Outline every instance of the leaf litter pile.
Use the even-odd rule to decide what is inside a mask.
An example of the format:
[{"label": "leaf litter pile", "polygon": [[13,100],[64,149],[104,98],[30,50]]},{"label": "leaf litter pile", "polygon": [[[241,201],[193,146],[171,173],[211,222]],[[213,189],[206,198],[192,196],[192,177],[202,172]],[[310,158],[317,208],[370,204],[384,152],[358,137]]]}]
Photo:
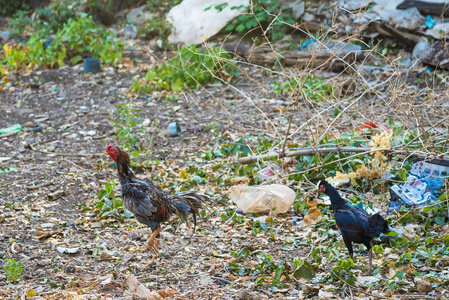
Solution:
[{"label": "leaf litter pile", "polygon": [[[311,147],[364,146],[381,149],[404,145],[411,147],[420,146],[423,152],[429,151],[421,142],[442,137],[427,127],[427,134],[414,130],[417,126],[408,111],[400,111],[394,102],[388,107],[367,97],[361,101],[331,99],[317,103],[304,102],[299,113],[291,114],[296,108],[288,98],[261,87],[273,86],[273,80],[263,71],[251,67],[244,70],[254,81],[239,80],[233,87],[212,83],[204,90],[182,94],[172,102],[163,97],[131,96],[128,91],[138,70],[122,64],[116,69],[110,68],[97,75],[84,75],[78,66],[32,72],[12,79],[8,91],[1,94],[0,128],[20,123],[23,130],[15,134],[0,135],[0,209],[1,256],[0,296],[5,299],[31,298],[40,299],[132,299],[136,297],[151,299],[292,299],[305,298],[328,299],[336,298],[361,299],[447,299],[449,230],[445,197],[426,208],[410,209],[404,207],[386,217],[390,224],[403,234],[385,243],[377,242],[374,248],[374,271],[367,275],[367,254],[363,245],[356,245],[354,262],[350,259],[337,227],[327,198],[318,198],[314,185],[318,180],[326,177],[353,182],[351,187],[341,185],[340,192],[355,205],[363,204],[366,209],[387,211],[389,198],[385,172],[389,173],[395,182],[404,181],[413,160],[375,152],[373,156],[331,153],[274,160],[281,170],[271,182],[287,185],[296,192],[296,199],[291,209],[281,214],[241,214],[227,196],[230,188],[238,184],[262,184],[257,172],[272,164],[268,161],[244,165],[236,163],[238,157],[264,154],[287,147],[287,151]],[[107,144],[116,144],[130,151],[137,176],[150,178],[168,193],[192,189],[208,194],[213,200],[202,213],[195,233],[192,226],[176,219],[163,226],[160,255],[156,258],[142,249],[151,232],[123,208],[115,167],[104,152]],[[357,130],[367,119],[388,124],[389,132],[374,131],[369,136]],[[167,132],[168,123],[179,121],[183,130],[181,137],[170,137]],[[442,111],[425,111],[436,116]]]}]

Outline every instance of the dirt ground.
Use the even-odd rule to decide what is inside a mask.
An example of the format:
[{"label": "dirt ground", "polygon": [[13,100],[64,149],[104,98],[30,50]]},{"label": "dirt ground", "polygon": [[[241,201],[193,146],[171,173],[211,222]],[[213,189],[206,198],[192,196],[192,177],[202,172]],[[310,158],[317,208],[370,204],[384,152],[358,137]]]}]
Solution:
[{"label": "dirt ground", "polygon": [[[217,148],[247,134],[284,134],[289,101],[261,88],[271,84],[272,80],[263,70],[250,70],[253,81],[239,79],[234,85],[236,89],[218,84],[210,85],[205,89],[181,95],[177,102],[168,102],[163,98],[145,96],[131,97],[126,93],[138,72],[125,70],[104,71],[96,75],[85,75],[78,65],[55,70],[41,70],[13,78],[18,83],[11,92],[0,93],[0,129],[18,123],[24,127],[20,133],[0,137],[0,207],[3,218],[0,222],[0,251],[2,257],[23,262],[23,272],[19,283],[8,284],[4,273],[0,272],[0,296],[4,299],[23,299],[30,290],[35,290],[37,299],[132,299],[134,295],[121,284],[127,275],[132,274],[150,290],[165,290],[167,297],[179,299],[294,299],[304,297],[301,281],[287,281],[284,288],[276,289],[268,284],[256,286],[245,276],[237,277],[229,270],[229,263],[240,260],[230,256],[231,251],[237,251],[244,246],[265,251],[276,261],[293,257],[310,258],[310,247],[305,236],[312,236],[320,243],[330,243],[312,230],[299,230],[291,225],[292,212],[276,217],[269,234],[251,234],[251,227],[237,223],[232,219],[224,220],[211,212],[223,213],[232,206],[225,195],[229,186],[212,183],[218,175],[213,163],[200,157],[198,153]],[[151,123],[147,131],[156,133],[153,143],[146,149],[149,155],[135,160],[138,176],[149,176],[168,192],[179,190],[183,183],[178,174],[190,167],[200,166],[210,177],[205,185],[197,186],[200,191],[215,195],[214,202],[208,204],[210,216],[201,220],[196,233],[192,233],[192,228],[175,220],[164,228],[160,256],[155,260],[148,251],[140,252],[150,230],[134,220],[98,219],[88,208],[93,206],[99,191],[105,182],[118,181],[114,167],[104,152],[107,145],[117,143],[110,112],[117,110],[117,104],[132,102],[141,110],[141,119],[159,120],[159,124]],[[351,129],[368,117],[376,118],[385,124],[388,116],[406,120],[414,118],[410,111],[402,113],[394,110],[399,103],[367,94],[355,103],[344,116],[333,122],[334,108],[338,105],[344,106],[346,101],[304,105],[293,118],[294,130],[321,111],[317,124],[308,126],[295,137],[297,143],[305,141],[327,129],[332,133]],[[345,291],[336,292],[336,286],[321,285],[326,294],[311,291],[311,298],[349,298]],[[353,290],[360,299],[392,296],[376,286],[370,291]],[[182,136],[168,137],[167,127],[171,121],[179,121],[183,130]],[[379,89],[388,97],[392,96],[388,83]],[[320,272],[324,274],[332,269],[332,265],[324,262]],[[150,134],[142,137],[141,144],[147,147]],[[195,126],[205,126],[207,130],[186,130]],[[232,174],[233,165],[219,167]],[[365,269],[359,264],[355,273],[362,274]],[[338,249],[344,254],[346,250],[340,242]],[[334,231],[332,239],[339,239],[338,231]],[[37,239],[44,233],[51,233],[48,237]],[[422,112],[432,109],[424,106]],[[432,296],[439,298],[440,291]]]}]

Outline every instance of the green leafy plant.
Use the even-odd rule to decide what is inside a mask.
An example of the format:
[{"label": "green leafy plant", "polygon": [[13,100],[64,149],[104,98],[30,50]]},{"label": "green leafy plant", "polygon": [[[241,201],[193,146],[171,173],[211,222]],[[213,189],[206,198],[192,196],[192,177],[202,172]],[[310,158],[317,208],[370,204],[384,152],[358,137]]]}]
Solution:
[{"label": "green leafy plant", "polygon": [[[141,141],[142,139],[149,140],[148,148],[151,144],[154,136],[150,139],[147,139],[148,132],[142,127],[142,122],[140,115],[141,109],[136,109],[134,103],[123,103],[118,105],[118,109],[114,112],[111,112],[111,116],[113,124],[117,138],[121,143],[121,147],[128,149],[141,150],[145,148]],[[155,120],[154,122],[156,123],[159,121]]]},{"label": "green leafy plant", "polygon": [[118,219],[130,218],[134,215],[129,211],[124,208],[122,200],[116,198],[114,190],[116,185],[115,186],[115,181],[111,183],[105,183],[105,188],[100,190],[98,194],[99,201],[94,203],[95,208],[94,212],[98,217],[102,219],[110,217]]},{"label": "green leafy plant", "polygon": [[9,282],[13,282],[18,281],[20,274],[22,274],[23,270],[22,266],[22,262],[17,262],[13,259],[7,259],[5,260],[5,264],[3,267],[3,271],[5,272],[7,281]]},{"label": "green leafy plant", "polygon": [[[230,21],[224,30],[229,31],[246,32],[259,27],[262,26],[264,31],[265,31],[269,25],[271,30],[267,31],[268,38],[274,41],[280,39],[285,36],[286,29],[288,28],[288,24],[295,24],[295,17],[293,16],[291,8],[285,5],[279,0],[255,0],[251,2],[253,7],[240,5],[231,7],[232,10],[245,8],[247,12],[246,14],[242,14]],[[227,2],[214,6],[214,8],[220,11],[229,5]],[[213,7],[211,6],[205,9],[210,9]]]},{"label": "green leafy plant", "polygon": [[10,29],[10,33],[13,35],[18,35],[22,33],[28,29],[31,25],[31,20],[26,11],[20,10],[14,14],[12,19],[9,22]]},{"label": "green leafy plant", "polygon": [[93,22],[92,17],[83,13],[75,19],[69,19],[62,29],[58,31],[56,40],[52,43],[52,47],[57,49],[60,45],[66,45],[67,50],[70,58],[73,63],[77,63],[83,58],[87,56],[100,57],[103,63],[108,63],[117,64],[122,57],[123,46],[119,40],[114,38],[114,34],[111,32],[97,25]]},{"label": "green leafy plant", "polygon": [[350,258],[346,258],[348,259],[343,259],[338,261],[336,266],[331,272],[331,277],[342,285],[345,283],[352,285],[354,285],[355,281],[356,281],[356,277],[352,271],[353,266],[354,268],[354,263],[352,259]]},{"label": "green leafy plant", "polygon": [[155,91],[165,91],[178,92],[185,88],[188,89],[196,89],[205,84],[217,81],[216,77],[224,77],[230,80],[230,74],[237,75],[237,70],[234,65],[227,61],[229,57],[228,53],[222,49],[211,47],[206,50],[198,50],[194,44],[189,46],[185,46],[178,50],[175,56],[167,63],[148,71],[144,77],[140,81],[135,81],[131,88],[132,93],[149,93]]},{"label": "green leafy plant", "polygon": [[296,77],[288,81],[279,82],[277,81],[274,82],[274,92],[280,94],[293,95],[297,95],[301,92],[300,89],[302,86],[302,90],[308,99],[315,99],[321,101],[326,101],[327,97],[335,95],[336,89],[334,87],[327,85],[324,79],[314,76],[309,76],[306,78],[300,78]]},{"label": "green leafy plant", "polygon": [[9,16],[13,15],[19,11],[22,10],[27,10],[29,7],[28,3],[25,2],[27,1],[19,0],[0,0],[0,16]]},{"label": "green leafy plant", "polygon": [[16,44],[12,46],[4,45],[5,58],[0,60],[6,66],[13,70],[26,69],[24,68],[32,69],[35,64],[41,67],[49,67],[62,66],[66,59],[70,59],[72,63],[77,63],[83,58],[89,56],[100,57],[103,63],[109,63],[116,64],[121,59],[123,46],[119,41],[114,39],[113,33],[108,31],[103,30],[100,26],[95,25],[91,17],[82,13],[76,20],[71,19],[65,24],[61,30],[58,30],[56,39],[49,45],[44,45],[45,39],[43,39],[37,34],[32,35],[27,44]]}]

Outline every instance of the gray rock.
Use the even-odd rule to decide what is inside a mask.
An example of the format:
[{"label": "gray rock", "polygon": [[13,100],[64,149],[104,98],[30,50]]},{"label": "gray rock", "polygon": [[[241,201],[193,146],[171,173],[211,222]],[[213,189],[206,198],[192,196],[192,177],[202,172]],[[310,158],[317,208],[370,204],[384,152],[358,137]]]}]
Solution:
[{"label": "gray rock", "polygon": [[126,37],[130,39],[135,39],[137,35],[137,27],[131,24],[125,25],[123,33],[125,36]]},{"label": "gray rock", "polygon": [[288,2],[287,6],[292,9],[293,15],[296,19],[297,19],[303,15],[305,10],[305,6],[304,2],[300,0],[295,0],[297,1],[288,1]]},{"label": "gray rock", "polygon": [[3,31],[1,32],[0,33],[0,38],[2,38],[5,42],[9,40],[10,36],[10,32],[8,31]]},{"label": "gray rock", "polygon": [[132,10],[127,14],[126,19],[135,25],[141,25],[146,21],[158,17],[157,14],[152,13],[147,9],[149,9],[147,5],[145,5],[138,8]]}]

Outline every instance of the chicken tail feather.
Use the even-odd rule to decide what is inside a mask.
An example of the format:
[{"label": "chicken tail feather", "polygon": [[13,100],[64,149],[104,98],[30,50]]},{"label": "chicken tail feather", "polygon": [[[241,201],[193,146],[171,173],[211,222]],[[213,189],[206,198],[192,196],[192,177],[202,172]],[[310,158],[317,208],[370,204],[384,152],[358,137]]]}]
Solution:
[{"label": "chicken tail feather", "polygon": [[193,217],[194,225],[194,232],[196,228],[196,217],[198,213],[202,210],[204,206],[204,202],[210,199],[209,197],[203,194],[199,193],[195,191],[187,191],[170,196],[170,200],[174,202],[177,214],[184,219],[187,219],[188,213],[192,213]]},{"label": "chicken tail feather", "polygon": [[389,226],[387,221],[378,213],[376,213],[368,219],[368,232],[370,237],[379,237],[381,233],[387,233],[389,230]]}]

